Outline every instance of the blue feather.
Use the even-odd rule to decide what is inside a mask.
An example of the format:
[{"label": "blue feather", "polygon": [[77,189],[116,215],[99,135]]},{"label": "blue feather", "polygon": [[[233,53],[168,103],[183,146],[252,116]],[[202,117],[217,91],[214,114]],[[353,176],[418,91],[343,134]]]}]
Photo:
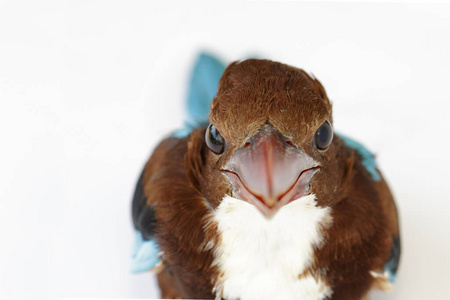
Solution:
[{"label": "blue feather", "polygon": [[344,143],[349,147],[356,150],[361,156],[363,160],[362,164],[370,174],[373,180],[376,181],[380,181],[381,177],[377,170],[377,166],[374,155],[366,148],[363,145],[356,141],[348,137],[341,134],[337,134],[342,140],[343,138]]},{"label": "blue feather", "polygon": [[172,136],[178,138],[182,138],[190,134],[193,129],[200,126],[206,126],[209,122],[208,116],[210,109],[210,104],[212,100],[216,95],[219,81],[225,69],[225,64],[215,57],[205,53],[199,55],[191,74],[188,92],[187,103],[187,117],[184,128],[181,129],[175,132]]},{"label": "blue feather", "polygon": [[395,268],[397,263],[393,260],[390,260],[385,266],[385,271],[387,272],[388,276],[388,281],[392,283],[395,283],[396,279],[396,274],[393,270],[394,266]]},{"label": "blue feather", "polygon": [[160,261],[160,257],[157,255],[160,251],[159,247],[155,239],[145,240],[144,239],[140,231],[136,230],[136,234],[131,261],[130,271],[133,273],[137,273],[144,272],[150,270],[156,266]]}]

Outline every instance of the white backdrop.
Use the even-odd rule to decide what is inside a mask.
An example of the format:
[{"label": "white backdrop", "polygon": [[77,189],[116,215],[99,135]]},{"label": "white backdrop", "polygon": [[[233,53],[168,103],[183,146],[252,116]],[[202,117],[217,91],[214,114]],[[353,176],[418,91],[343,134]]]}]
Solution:
[{"label": "white backdrop", "polygon": [[373,294],[372,299],[448,299],[450,275],[450,232],[449,170],[450,54],[450,4],[367,3],[225,2],[75,1],[0,1],[0,299],[58,299],[64,297],[158,298],[152,274],[132,275],[127,271],[133,235],[130,213],[130,203],[135,183],[143,164],[161,137],[182,125],[187,76],[196,54],[205,48],[228,62],[253,54],[294,65],[313,73],[322,82],[334,104],[334,128],[361,141],[376,153],[379,165],[392,187],[401,215],[403,251],[397,286],[390,294]]}]

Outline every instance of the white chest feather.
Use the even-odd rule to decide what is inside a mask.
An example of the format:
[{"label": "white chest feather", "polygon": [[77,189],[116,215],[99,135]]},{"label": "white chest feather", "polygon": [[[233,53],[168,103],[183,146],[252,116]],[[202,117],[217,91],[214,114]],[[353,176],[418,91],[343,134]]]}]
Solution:
[{"label": "white chest feather", "polygon": [[302,274],[312,263],[314,258],[314,249],[321,247],[323,240],[322,229],[328,227],[331,223],[330,209],[317,207],[315,200],[315,195],[307,195],[281,208],[272,220],[266,220],[254,206],[246,202],[227,196],[223,200],[217,209],[214,218],[218,225],[218,229],[221,239],[216,248],[214,264],[218,267],[222,275],[214,288],[217,298],[248,300],[253,299],[305,299],[312,300],[325,299],[331,295],[332,291],[319,277],[318,281],[308,273]]}]

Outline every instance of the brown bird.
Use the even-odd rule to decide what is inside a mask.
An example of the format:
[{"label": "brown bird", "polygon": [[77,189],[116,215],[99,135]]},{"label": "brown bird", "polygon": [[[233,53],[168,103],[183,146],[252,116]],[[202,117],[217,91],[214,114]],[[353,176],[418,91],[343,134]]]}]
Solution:
[{"label": "brown bird", "polygon": [[[343,300],[364,299],[371,288],[388,289],[394,281],[400,254],[399,231],[396,208],[390,191],[375,163],[373,155],[358,142],[333,133],[332,106],[320,82],[300,69],[268,60],[251,59],[229,65],[220,80],[216,95],[210,104],[209,125],[196,127],[187,135],[178,134],[162,141],[147,162],[137,185],[133,205],[133,217],[138,236],[134,259],[148,262],[134,268],[135,272],[157,266],[159,284],[163,298],[240,299],[324,299]],[[212,58],[204,55],[200,60],[212,62]]]}]

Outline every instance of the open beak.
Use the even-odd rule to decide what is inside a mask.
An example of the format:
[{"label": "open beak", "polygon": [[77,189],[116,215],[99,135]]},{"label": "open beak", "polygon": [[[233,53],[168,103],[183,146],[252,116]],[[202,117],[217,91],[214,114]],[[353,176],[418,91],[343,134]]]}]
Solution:
[{"label": "open beak", "polygon": [[306,195],[309,191],[309,181],[318,170],[320,166],[315,160],[293,145],[290,141],[274,128],[267,124],[241,148],[237,150],[230,160],[221,171],[231,183],[233,188],[233,196],[256,206],[267,219],[271,219],[280,208],[292,201]]}]

